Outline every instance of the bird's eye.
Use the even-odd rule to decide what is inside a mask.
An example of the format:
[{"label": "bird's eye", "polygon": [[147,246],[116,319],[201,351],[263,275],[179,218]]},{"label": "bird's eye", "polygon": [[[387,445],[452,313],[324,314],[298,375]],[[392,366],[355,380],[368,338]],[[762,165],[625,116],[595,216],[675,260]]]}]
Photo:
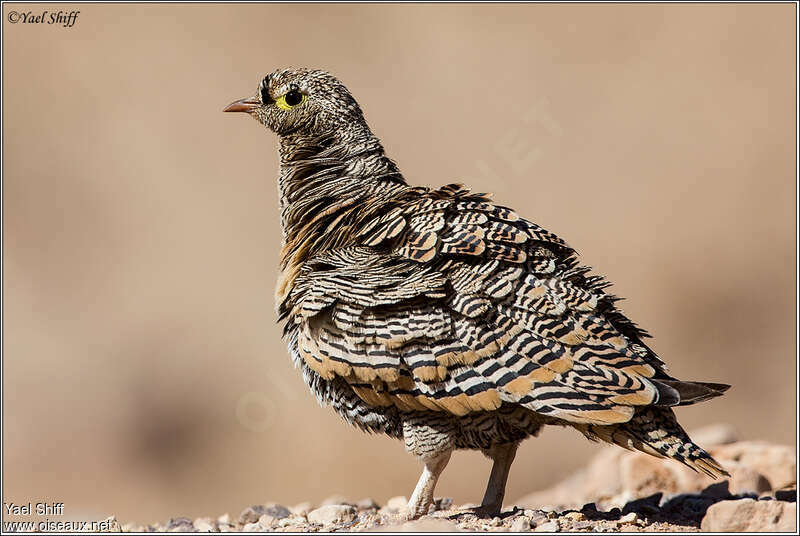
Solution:
[{"label": "bird's eye", "polygon": [[276,104],[280,109],[288,110],[302,103],[307,99],[307,95],[299,91],[299,89],[295,86],[291,86],[289,91],[287,93],[276,100]]}]

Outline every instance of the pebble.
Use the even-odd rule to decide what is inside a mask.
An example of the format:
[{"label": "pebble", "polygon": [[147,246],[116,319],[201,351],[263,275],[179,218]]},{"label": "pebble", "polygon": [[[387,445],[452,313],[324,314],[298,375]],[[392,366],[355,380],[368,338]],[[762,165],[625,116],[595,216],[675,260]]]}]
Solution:
[{"label": "pebble", "polygon": [[389,499],[386,504],[386,509],[393,512],[402,512],[406,510],[408,502],[408,499],[404,496],[396,496]]},{"label": "pebble", "polygon": [[298,516],[306,517],[308,513],[313,509],[313,505],[309,502],[302,502],[290,508],[291,513]]},{"label": "pebble", "polygon": [[536,526],[534,530],[536,532],[558,532],[560,529],[559,524],[555,521],[550,521]]},{"label": "pebble", "polygon": [[450,510],[453,506],[453,499],[449,497],[444,497],[440,498],[435,498],[435,506],[437,511]]},{"label": "pebble", "polygon": [[379,506],[374,499],[370,498],[366,498],[361,500],[356,503],[358,510],[376,510]]},{"label": "pebble", "polygon": [[193,523],[193,528],[199,532],[214,532],[215,528],[213,522],[210,518],[197,518]]},{"label": "pebble", "polygon": [[289,509],[282,505],[273,503],[273,504],[267,504],[264,513],[276,519],[281,519],[289,517],[291,513]]},{"label": "pebble", "polygon": [[309,522],[324,525],[329,525],[351,521],[356,518],[356,510],[353,506],[347,505],[326,505],[308,513],[308,518]]},{"label": "pebble", "polygon": [[353,505],[345,496],[341,495],[333,495],[323,500],[320,506],[335,505]]},{"label": "pebble", "polygon": [[636,523],[638,519],[638,517],[636,513],[635,512],[631,512],[621,517],[617,520],[621,523]]},{"label": "pebble", "polygon": [[526,517],[521,516],[516,518],[515,518],[510,527],[512,532],[525,532],[530,530],[531,528],[530,520]]},{"label": "pebble", "polygon": [[266,507],[263,505],[254,505],[244,509],[241,513],[239,517],[239,522],[244,525],[251,523],[256,523],[260,517],[266,513]]},{"label": "pebble", "polygon": [[178,518],[173,518],[168,521],[166,528],[166,530],[172,532],[176,531],[185,532],[194,529],[192,520],[184,517],[180,517]]},{"label": "pebble", "polygon": [[570,512],[564,515],[564,517],[572,521],[581,521],[586,519],[584,514],[580,512]]},{"label": "pebble", "polygon": [[749,498],[744,499],[721,501],[710,506],[701,522],[701,530],[712,532],[792,532],[796,532],[796,503],[791,503],[780,501],[756,501]]},{"label": "pebble", "polygon": [[268,514],[264,514],[258,518],[258,524],[264,528],[270,528],[277,520],[276,518]]}]

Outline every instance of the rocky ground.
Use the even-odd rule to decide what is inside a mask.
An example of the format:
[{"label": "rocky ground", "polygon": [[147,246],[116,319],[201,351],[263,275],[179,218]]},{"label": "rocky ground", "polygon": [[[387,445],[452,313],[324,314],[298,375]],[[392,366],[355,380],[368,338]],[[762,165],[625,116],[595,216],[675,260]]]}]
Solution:
[{"label": "rocky ground", "polygon": [[425,532],[487,531],[536,532],[601,532],[796,531],[796,459],[794,448],[755,441],[738,441],[731,429],[723,425],[696,431],[692,436],[732,473],[729,480],[715,482],[676,463],[613,447],[605,448],[584,468],[554,487],[510,502],[502,514],[491,519],[481,519],[470,511],[471,505],[454,506],[449,499],[437,499],[436,510],[419,520],[407,521],[402,517],[407,498],[395,497],[382,506],[369,499],[354,502],[342,497],[332,497],[320,505],[303,504],[287,507],[276,504],[255,505],[244,510],[239,516],[223,515],[217,518],[173,518],[163,524],[141,526],[127,524],[120,527],[122,531],[246,532],[404,531]]}]

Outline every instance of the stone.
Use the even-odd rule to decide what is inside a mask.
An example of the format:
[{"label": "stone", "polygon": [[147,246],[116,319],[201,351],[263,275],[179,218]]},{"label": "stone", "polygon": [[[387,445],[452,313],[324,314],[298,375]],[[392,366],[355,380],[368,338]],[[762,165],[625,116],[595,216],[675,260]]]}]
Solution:
[{"label": "stone", "polygon": [[348,505],[337,505],[329,504],[316,509],[308,513],[308,518],[309,522],[321,525],[329,525],[348,522],[354,520],[357,513],[355,507]]},{"label": "stone", "polygon": [[528,532],[531,528],[530,520],[527,517],[521,516],[514,519],[512,523],[510,528],[511,532]]},{"label": "stone", "polygon": [[720,501],[709,507],[701,523],[701,530],[712,532],[767,532],[788,531],[793,533],[796,529],[796,503],[791,503],[779,501],[758,501],[749,498],[745,499]]},{"label": "stone", "polygon": [[560,528],[558,523],[555,521],[548,521],[548,522],[537,525],[534,530],[536,532],[559,532]]},{"label": "stone", "polygon": [[192,520],[185,517],[179,517],[177,518],[171,518],[168,522],[166,528],[167,531],[178,531],[183,532],[190,531],[194,528]]},{"label": "stone", "polygon": [[580,512],[568,512],[563,516],[567,519],[571,521],[581,521],[586,519],[584,514]]},{"label": "stone", "polygon": [[377,510],[379,506],[376,501],[371,498],[366,498],[357,502],[356,505],[357,509],[362,511],[373,510]]},{"label": "stone", "polygon": [[239,523],[243,525],[250,523],[256,523],[260,517],[266,513],[266,505],[254,505],[244,509],[241,513],[239,517]]},{"label": "stone", "polygon": [[406,511],[408,503],[408,499],[404,496],[396,496],[389,499],[388,500],[385,507],[388,511],[393,513],[404,512]]},{"label": "stone", "polygon": [[276,519],[281,519],[291,516],[291,511],[287,508],[279,504],[273,503],[265,505],[264,513]]},{"label": "stone", "polygon": [[214,532],[215,528],[213,522],[211,518],[199,518],[194,520],[193,525],[194,529],[200,532]]},{"label": "stone", "polygon": [[780,489],[796,484],[796,459],[794,449],[788,446],[771,444],[763,441],[744,441],[712,449],[711,454],[724,466],[732,465],[749,467],[766,477],[773,489]]},{"label": "stone", "polygon": [[672,467],[665,464],[660,459],[641,453],[635,453],[621,458],[620,471],[623,489],[630,492],[635,497],[647,496],[660,492],[673,493],[679,490],[678,482]]},{"label": "stone", "polygon": [[440,511],[450,510],[453,506],[453,499],[449,497],[443,497],[441,498],[435,498],[435,510]]},{"label": "stone", "polygon": [[230,524],[230,514],[226,513],[217,518],[218,523]]},{"label": "stone", "polygon": [[634,512],[628,512],[630,513],[624,515],[620,517],[618,521],[621,523],[635,523],[638,519],[638,515]]},{"label": "stone", "polygon": [[304,517],[313,509],[313,505],[309,502],[304,502],[296,505],[290,508],[291,513],[298,516]]},{"label": "stone", "polygon": [[327,498],[321,502],[320,506],[335,505],[349,505],[354,506],[354,503],[350,502],[347,498],[342,495],[332,495]]},{"label": "stone", "polygon": [[733,494],[740,494],[751,493],[759,494],[773,490],[771,484],[766,477],[754,469],[746,466],[740,466],[731,471],[732,475],[730,479],[730,492]]},{"label": "stone", "polygon": [[266,529],[272,527],[278,519],[268,514],[263,514],[258,520],[259,525],[262,529]]}]

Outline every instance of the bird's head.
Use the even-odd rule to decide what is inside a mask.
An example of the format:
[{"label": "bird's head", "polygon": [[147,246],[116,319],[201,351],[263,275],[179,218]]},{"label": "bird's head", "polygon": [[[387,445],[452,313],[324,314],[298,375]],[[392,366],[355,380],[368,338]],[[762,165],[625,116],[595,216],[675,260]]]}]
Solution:
[{"label": "bird's head", "polygon": [[308,135],[319,135],[345,128],[350,129],[365,125],[363,115],[357,103],[346,88],[337,78],[322,70],[300,69],[286,69],[274,71],[262,79],[254,96],[243,98],[232,103],[223,111],[230,112],[246,112],[280,136],[293,134]]}]

